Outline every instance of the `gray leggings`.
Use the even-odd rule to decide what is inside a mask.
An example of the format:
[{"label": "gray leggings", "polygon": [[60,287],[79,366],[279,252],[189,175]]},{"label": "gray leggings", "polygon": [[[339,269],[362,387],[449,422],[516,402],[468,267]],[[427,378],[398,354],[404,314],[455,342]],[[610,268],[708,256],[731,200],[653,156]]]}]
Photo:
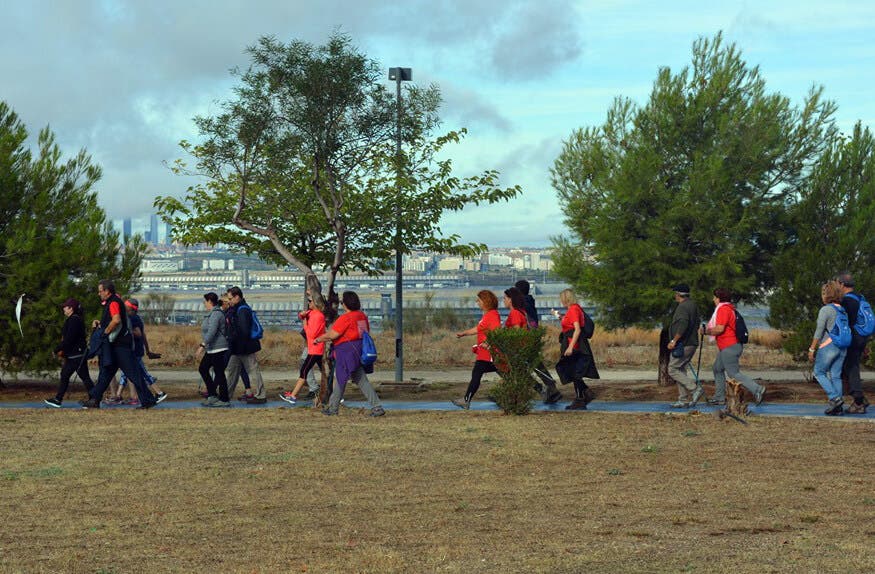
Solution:
[{"label": "gray leggings", "polygon": [[[362,392],[372,409],[381,407],[380,399],[369,381],[363,368],[359,367],[352,373],[350,381],[346,386],[350,383],[356,384]],[[345,387],[341,388],[335,377],[332,393],[329,400],[328,410],[334,413],[338,411]]]},{"label": "gray leggings", "polygon": [[758,392],[761,387],[754,380],[740,372],[739,361],[743,348],[742,344],[737,343],[719,351],[715,360],[713,367],[715,382],[715,393],[713,398],[720,401],[725,400],[726,392],[726,381],[727,375],[740,383],[749,391],[754,394]]}]

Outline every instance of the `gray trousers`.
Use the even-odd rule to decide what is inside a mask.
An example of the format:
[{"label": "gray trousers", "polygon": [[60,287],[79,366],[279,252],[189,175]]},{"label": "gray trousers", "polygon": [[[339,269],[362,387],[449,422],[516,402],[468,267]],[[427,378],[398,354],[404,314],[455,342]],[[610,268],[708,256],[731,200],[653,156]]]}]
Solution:
[{"label": "gray trousers", "polygon": [[266,392],[263,379],[257,359],[257,353],[253,353],[246,355],[231,355],[226,368],[226,375],[228,383],[228,388],[229,396],[233,397],[234,390],[239,379],[241,371],[241,365],[245,368],[255,388],[254,397],[261,399],[266,399]]},{"label": "gray trousers", "polygon": [[[351,374],[351,379],[347,384],[347,386],[352,383],[356,384],[365,396],[372,410],[381,407],[380,399],[369,381],[363,368],[360,367]],[[335,377],[332,393],[329,400],[328,410],[334,413],[338,411],[345,388],[341,388]]]},{"label": "gray trousers", "polygon": [[691,399],[690,395],[696,388],[697,384],[696,379],[689,375],[692,370],[691,362],[698,348],[695,346],[684,346],[684,352],[683,357],[679,358],[671,356],[668,366],[668,374],[677,382],[678,390],[678,396],[680,401],[685,401]]},{"label": "gray trousers", "polygon": [[751,393],[755,394],[762,388],[754,380],[740,372],[739,360],[743,350],[743,345],[737,344],[727,347],[719,351],[716,358],[713,366],[713,370],[715,379],[715,392],[713,398],[719,401],[725,400],[726,394],[726,381],[727,375],[740,383]]},{"label": "gray trousers", "polygon": [[[318,393],[320,389],[320,383],[316,379],[314,373],[316,369],[312,369],[308,372],[306,380],[307,386],[309,391],[316,393]],[[305,344],[302,351],[300,359],[302,366],[308,355],[307,345]]]}]

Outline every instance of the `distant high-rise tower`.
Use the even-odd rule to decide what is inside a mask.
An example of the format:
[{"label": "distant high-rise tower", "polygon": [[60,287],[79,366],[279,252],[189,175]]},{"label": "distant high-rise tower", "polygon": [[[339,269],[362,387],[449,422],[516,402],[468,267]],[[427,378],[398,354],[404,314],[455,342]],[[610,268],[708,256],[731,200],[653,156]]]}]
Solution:
[{"label": "distant high-rise tower", "polygon": [[172,239],[172,228],[171,224],[166,222],[165,225],[165,230],[166,234],[165,239],[165,244],[167,245],[171,245]]},{"label": "distant high-rise tower", "polygon": [[158,228],[158,220],[156,215],[152,214],[150,217],[150,242],[153,244],[158,244],[159,233]]},{"label": "distant high-rise tower", "polygon": [[131,218],[125,218],[123,221],[123,236],[125,244],[129,240],[132,234],[132,222]]}]

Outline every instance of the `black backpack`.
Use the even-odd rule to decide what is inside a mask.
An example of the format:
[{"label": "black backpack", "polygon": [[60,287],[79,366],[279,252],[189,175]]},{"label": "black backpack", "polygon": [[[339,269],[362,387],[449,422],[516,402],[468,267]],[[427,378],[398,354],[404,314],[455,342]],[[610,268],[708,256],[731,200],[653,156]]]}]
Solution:
[{"label": "black backpack", "polygon": [[747,327],[745,321],[737,309],[734,310],[735,316],[735,327],[736,337],[739,343],[743,345],[748,343],[749,339],[749,332]]}]

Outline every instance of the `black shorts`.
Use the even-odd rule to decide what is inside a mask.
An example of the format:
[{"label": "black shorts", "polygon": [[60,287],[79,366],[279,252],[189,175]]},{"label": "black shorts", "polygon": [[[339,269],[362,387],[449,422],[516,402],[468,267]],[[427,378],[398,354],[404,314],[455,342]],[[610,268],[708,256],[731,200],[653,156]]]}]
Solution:
[{"label": "black shorts", "polygon": [[321,372],[323,369],[322,362],[323,356],[314,354],[308,354],[301,367],[299,374],[299,378],[305,379],[314,365],[318,365]]}]

